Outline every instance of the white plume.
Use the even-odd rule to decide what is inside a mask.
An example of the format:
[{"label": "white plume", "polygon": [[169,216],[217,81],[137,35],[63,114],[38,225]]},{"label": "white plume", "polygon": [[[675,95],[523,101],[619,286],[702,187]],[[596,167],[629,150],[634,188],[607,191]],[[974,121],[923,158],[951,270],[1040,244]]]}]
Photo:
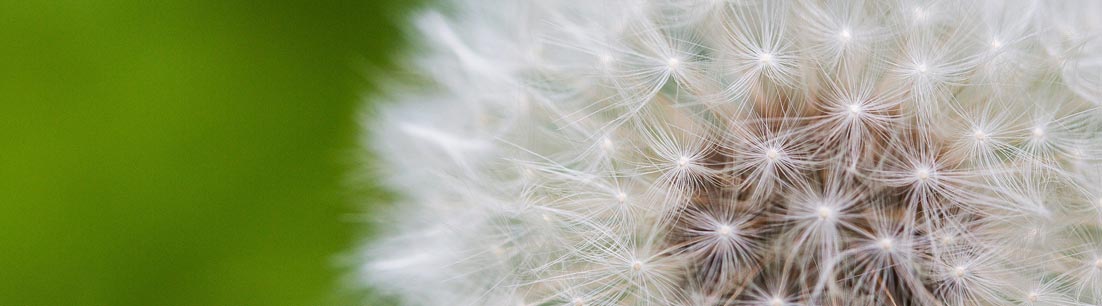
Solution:
[{"label": "white plume", "polygon": [[365,126],[370,149],[380,159],[376,176],[399,197],[378,226],[381,234],[359,253],[362,283],[415,305],[1102,305],[1102,35],[1102,2],[1029,0],[860,1],[682,0],[455,0],[424,12],[417,17],[418,45],[407,67],[424,80],[390,90],[377,119]]}]

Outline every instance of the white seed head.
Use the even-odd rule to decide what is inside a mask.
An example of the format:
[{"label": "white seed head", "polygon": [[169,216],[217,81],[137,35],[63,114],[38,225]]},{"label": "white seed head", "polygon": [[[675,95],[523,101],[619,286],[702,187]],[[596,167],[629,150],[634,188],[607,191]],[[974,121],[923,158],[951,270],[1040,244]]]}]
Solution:
[{"label": "white seed head", "polygon": [[[990,305],[1068,297],[1061,305],[1087,304],[1102,295],[1102,222],[1099,218],[1102,159],[1102,64],[1102,2],[1090,0],[1036,1],[877,1],[871,6],[842,1],[608,0],[444,0],[441,8],[425,8],[412,23],[417,48],[399,56],[407,70],[379,95],[396,103],[372,103],[374,119],[363,128],[372,182],[397,194],[386,211],[373,212],[379,238],[362,248],[354,278],[414,305],[514,305],[518,303],[582,305]],[[1010,290],[1055,275],[1058,285],[1032,292]],[[700,295],[718,296],[722,301],[698,301]]]}]

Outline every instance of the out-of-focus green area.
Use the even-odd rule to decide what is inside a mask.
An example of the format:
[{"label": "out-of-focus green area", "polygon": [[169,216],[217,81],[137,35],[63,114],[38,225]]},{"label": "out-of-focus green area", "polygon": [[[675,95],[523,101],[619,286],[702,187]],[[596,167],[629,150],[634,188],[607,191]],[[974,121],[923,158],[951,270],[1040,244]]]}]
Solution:
[{"label": "out-of-focus green area", "polygon": [[352,299],[339,297],[341,271],[335,255],[353,247],[359,225],[347,219],[358,207],[343,185],[354,159],[359,104],[368,87],[371,68],[388,67],[386,57],[400,47],[398,21],[411,8],[408,0],[309,1],[105,0],[89,1],[0,1],[0,305],[296,305],[351,304]]}]

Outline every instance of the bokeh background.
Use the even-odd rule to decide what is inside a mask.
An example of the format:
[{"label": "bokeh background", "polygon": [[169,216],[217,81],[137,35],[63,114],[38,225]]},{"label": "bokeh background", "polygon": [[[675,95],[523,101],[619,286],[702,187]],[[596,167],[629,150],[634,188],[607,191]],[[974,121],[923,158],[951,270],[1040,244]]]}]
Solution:
[{"label": "bokeh background", "polygon": [[359,109],[386,70],[394,69],[393,56],[403,46],[401,20],[419,4],[406,0],[321,1],[317,0],[212,1],[206,0],[33,0],[0,2],[0,305],[314,305],[385,304],[344,287],[337,255],[354,247],[364,230],[353,216],[380,194],[369,186],[347,186],[347,174],[355,165]]}]

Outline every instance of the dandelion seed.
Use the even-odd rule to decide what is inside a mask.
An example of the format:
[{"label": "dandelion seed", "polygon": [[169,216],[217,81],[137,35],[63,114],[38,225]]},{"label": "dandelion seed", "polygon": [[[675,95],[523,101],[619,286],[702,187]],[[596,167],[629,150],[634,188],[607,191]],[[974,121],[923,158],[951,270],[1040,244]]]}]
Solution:
[{"label": "dandelion seed", "polygon": [[773,148],[771,148],[766,151],[765,155],[767,159],[771,161],[775,161],[779,158],[779,154],[780,154],[778,150]]},{"label": "dandelion seed", "polygon": [[729,236],[732,234],[732,230],[733,230],[730,226],[725,224],[726,225],[722,225],[715,231],[721,236]]},{"label": "dandelion seed", "polygon": [[1036,127],[1031,130],[1032,132],[1033,137],[1040,139],[1040,138],[1044,138],[1046,134],[1045,129],[1041,127]]},{"label": "dandelion seed", "polygon": [[853,103],[848,106],[848,109],[851,114],[856,116],[861,114],[863,110],[861,105],[857,103]]},{"label": "dandelion seed", "polygon": [[614,145],[611,139],[610,139],[606,137],[602,139],[601,144],[601,148],[606,151],[611,151],[614,149]]},{"label": "dandelion seed", "polygon": [[978,129],[975,129],[973,133],[973,137],[978,141],[982,142],[987,140],[988,136],[988,134],[982,130]]},{"label": "dandelion seed", "polygon": [[818,213],[818,218],[821,220],[830,220],[833,218],[834,214],[833,210],[831,208],[823,206],[820,206],[817,211]]},{"label": "dandelion seed", "polygon": [[878,245],[882,250],[891,252],[894,247],[894,242],[895,241],[890,238],[882,238],[879,242],[878,240]]},{"label": "dandelion seed", "polygon": [[953,274],[956,278],[960,278],[964,277],[967,272],[966,268],[962,266],[957,266],[953,268]]},{"label": "dandelion seed", "polygon": [[769,53],[762,53],[759,57],[759,61],[767,65],[771,65],[773,61],[773,55]]},{"label": "dandelion seed", "polygon": [[931,177],[932,173],[930,169],[927,167],[920,167],[914,170],[914,175],[915,177],[918,181],[923,182],[927,180]]}]

